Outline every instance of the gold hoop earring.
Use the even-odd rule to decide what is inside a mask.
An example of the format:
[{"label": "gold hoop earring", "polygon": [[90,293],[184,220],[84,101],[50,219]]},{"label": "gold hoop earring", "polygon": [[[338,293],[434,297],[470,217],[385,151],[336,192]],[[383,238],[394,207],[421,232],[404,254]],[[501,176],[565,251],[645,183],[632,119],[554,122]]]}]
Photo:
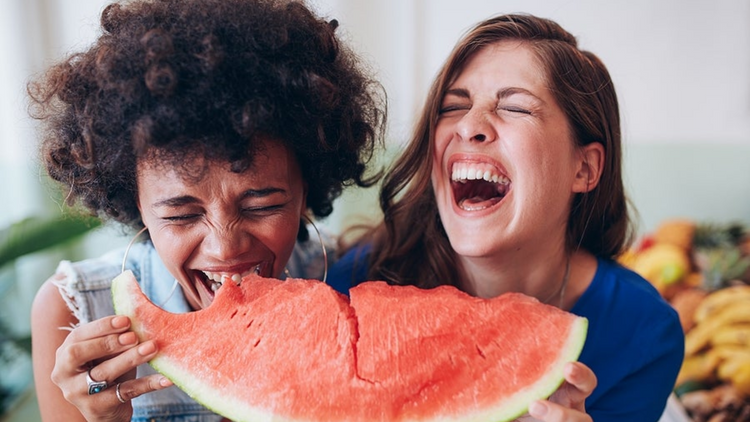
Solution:
[{"label": "gold hoop earring", "polygon": [[[324,262],[324,273],[322,279],[323,282],[325,282],[327,278],[328,266],[328,262],[327,251],[322,235],[317,227],[314,223],[307,215],[304,214],[300,217],[312,226],[316,233],[318,237],[320,245],[322,250]],[[287,268],[284,269],[285,275],[289,278],[291,278],[291,275]]]},{"label": "gold hoop earring", "polygon": [[[138,237],[142,234],[148,230],[147,227],[144,227],[135,234],[126,247],[122,262],[121,272],[125,272],[125,266],[129,252],[132,246],[135,242]],[[161,309],[172,297],[178,285],[178,281],[175,279],[170,291],[169,295],[167,297],[162,303],[158,305]]]}]

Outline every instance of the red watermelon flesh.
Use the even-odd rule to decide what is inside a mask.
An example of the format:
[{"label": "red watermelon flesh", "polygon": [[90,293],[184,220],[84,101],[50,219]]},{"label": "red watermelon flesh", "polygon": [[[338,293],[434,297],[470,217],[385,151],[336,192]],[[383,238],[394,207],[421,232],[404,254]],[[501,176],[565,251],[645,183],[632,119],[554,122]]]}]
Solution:
[{"label": "red watermelon flesh", "polygon": [[112,289],[116,312],[131,317],[133,329],[141,339],[155,339],[160,351],[150,364],[196,400],[216,412],[235,421],[331,421],[510,421],[525,413],[531,401],[549,396],[563,382],[563,364],[577,359],[586,337],[587,320],[515,292],[492,299],[474,298],[448,285],[427,290],[406,286],[390,286],[383,282],[366,282],[350,290],[350,300],[319,281],[292,279],[282,281],[250,275],[238,286],[228,282],[219,290],[211,307],[191,313],[172,314],[158,308],[144,296],[131,272],[125,272],[114,280]]}]

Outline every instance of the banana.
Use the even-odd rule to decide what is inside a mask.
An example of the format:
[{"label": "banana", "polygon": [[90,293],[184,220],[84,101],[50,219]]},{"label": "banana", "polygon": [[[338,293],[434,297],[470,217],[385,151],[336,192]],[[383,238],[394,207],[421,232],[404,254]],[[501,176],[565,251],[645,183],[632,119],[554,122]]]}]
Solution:
[{"label": "banana", "polygon": [[736,370],[732,375],[730,380],[732,385],[739,391],[746,395],[750,395],[750,361],[748,361],[739,366]]},{"label": "banana", "polygon": [[706,358],[709,359],[713,362],[715,360],[719,364],[729,360],[740,359],[745,359],[750,361],[750,348],[739,346],[721,346],[712,348],[705,354],[710,356]]},{"label": "banana", "polygon": [[707,296],[696,309],[694,317],[695,322],[699,323],[707,319],[711,316],[719,312],[731,303],[736,301],[745,302],[746,306],[750,307],[750,285],[737,285],[714,291]]},{"label": "banana", "polygon": [[749,323],[728,325],[719,327],[710,339],[710,344],[714,346],[725,345],[736,345],[745,346],[750,348],[750,321]]},{"label": "banana", "polygon": [[[719,379],[725,381],[731,381],[732,378],[742,367],[750,365],[750,355],[745,355],[737,354],[727,358],[717,365],[716,370],[716,374]],[[719,356],[714,356],[715,361],[719,359]]]},{"label": "banana", "polygon": [[739,323],[750,322],[750,301],[734,301],[729,303],[720,310],[699,323],[685,335],[685,353],[687,357],[693,355],[709,344],[712,337],[722,326]]},{"label": "banana", "polygon": [[713,377],[714,371],[717,367],[721,357],[717,355],[708,353],[700,354],[688,357],[684,360],[675,383],[676,387],[687,381],[704,381]]}]

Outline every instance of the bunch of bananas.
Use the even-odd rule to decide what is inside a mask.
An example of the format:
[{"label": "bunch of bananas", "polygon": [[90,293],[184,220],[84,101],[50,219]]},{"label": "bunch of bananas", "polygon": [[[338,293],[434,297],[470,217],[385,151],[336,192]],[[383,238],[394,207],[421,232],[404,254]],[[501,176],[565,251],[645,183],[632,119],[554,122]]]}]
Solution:
[{"label": "bunch of bananas", "polygon": [[730,383],[743,394],[750,395],[750,285],[740,285],[717,290],[707,295],[696,308],[694,315],[695,326],[686,334],[685,341],[686,356],[677,381],[677,386],[689,380],[702,382],[711,381],[715,378]]},{"label": "bunch of bananas", "polygon": [[[694,326],[687,333],[685,339],[685,348],[686,356],[677,379],[675,391],[681,396],[682,403],[696,421],[706,420],[713,421],[717,415],[726,415],[727,418],[715,420],[750,421],[750,285],[738,285],[717,290],[705,296],[695,309],[693,316]],[[739,417],[737,412],[741,412],[745,416]]]}]

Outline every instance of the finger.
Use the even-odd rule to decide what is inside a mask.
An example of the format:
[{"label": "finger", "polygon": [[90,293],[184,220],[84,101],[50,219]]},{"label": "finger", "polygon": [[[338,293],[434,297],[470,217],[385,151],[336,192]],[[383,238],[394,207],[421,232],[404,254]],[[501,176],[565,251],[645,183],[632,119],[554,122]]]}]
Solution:
[{"label": "finger", "polygon": [[111,334],[126,332],[130,326],[130,319],[126,316],[108,316],[79,326],[72,330],[66,341],[78,342],[103,336]]},{"label": "finger", "polygon": [[113,394],[118,403],[127,402],[139,396],[155,391],[170,387],[174,384],[168,379],[162,375],[158,374],[154,374],[140,378],[123,382],[119,384],[119,398],[117,395],[117,386],[114,390]]},{"label": "finger", "polygon": [[[125,374],[133,370],[138,366],[151,360],[157,354],[157,348],[155,342],[151,341],[147,341],[135,347],[131,347],[123,351],[118,355],[112,357],[104,361],[89,370],[90,377],[96,380],[106,380],[111,384],[116,380],[120,379]],[[134,378],[134,373],[130,376]]]},{"label": "finger", "polygon": [[564,376],[566,381],[572,388],[568,388],[568,396],[571,401],[577,403],[582,403],[593,391],[597,384],[597,378],[593,371],[587,366],[579,362],[573,362],[566,364],[564,370]]},{"label": "finger", "polygon": [[68,342],[58,349],[56,358],[58,362],[66,362],[76,372],[84,372],[90,367],[92,362],[95,363],[99,361],[121,353],[135,346],[138,342],[137,336],[132,332],[128,331],[123,333],[110,334],[86,340],[75,342]]},{"label": "finger", "polygon": [[529,414],[534,418],[541,421],[548,422],[592,422],[592,418],[584,412],[568,408],[559,404],[544,400],[540,400],[531,403],[529,407]]}]

